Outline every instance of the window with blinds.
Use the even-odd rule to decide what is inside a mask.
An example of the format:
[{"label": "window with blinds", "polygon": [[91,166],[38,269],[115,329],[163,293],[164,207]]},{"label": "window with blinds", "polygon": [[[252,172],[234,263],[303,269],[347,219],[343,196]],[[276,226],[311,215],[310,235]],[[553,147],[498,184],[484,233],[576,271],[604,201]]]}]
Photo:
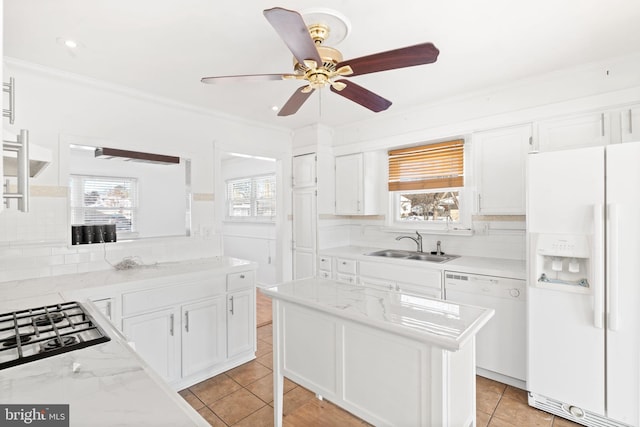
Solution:
[{"label": "window with blinds", "polygon": [[227,181],[227,213],[229,218],[236,218],[268,220],[273,220],[276,214],[276,184],[275,175],[264,175],[266,176],[246,177]]},{"label": "window with blinds", "polygon": [[389,191],[403,191],[454,188],[464,186],[464,139],[450,141],[388,151],[389,171],[388,187]]},{"label": "window with blinds", "polygon": [[441,223],[447,225],[460,222],[461,218],[461,207],[464,183],[464,139],[448,141],[388,151],[389,172],[388,189],[393,195],[395,207],[395,221],[403,222],[422,221],[433,223]]},{"label": "window with blinds", "polygon": [[116,224],[117,232],[135,232],[136,228],[138,204],[137,193],[137,178],[131,178],[99,176],[71,175],[70,180],[71,218],[72,224],[92,225],[97,224]]}]

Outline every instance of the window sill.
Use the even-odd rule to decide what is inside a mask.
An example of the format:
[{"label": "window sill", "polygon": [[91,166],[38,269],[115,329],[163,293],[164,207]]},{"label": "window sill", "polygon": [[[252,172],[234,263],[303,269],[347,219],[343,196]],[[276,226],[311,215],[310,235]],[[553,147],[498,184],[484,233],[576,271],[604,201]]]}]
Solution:
[{"label": "window sill", "polygon": [[264,219],[264,220],[253,218],[242,219],[240,218],[226,218],[222,223],[233,224],[246,224],[269,225],[275,225],[275,219]]},{"label": "window sill", "polygon": [[387,226],[382,228],[382,231],[393,233],[404,233],[417,231],[422,234],[441,235],[466,236],[472,236],[474,233],[472,229],[463,227],[462,225],[450,226],[448,230],[447,228],[425,227],[423,224],[413,223],[412,224],[402,225],[396,224]]}]

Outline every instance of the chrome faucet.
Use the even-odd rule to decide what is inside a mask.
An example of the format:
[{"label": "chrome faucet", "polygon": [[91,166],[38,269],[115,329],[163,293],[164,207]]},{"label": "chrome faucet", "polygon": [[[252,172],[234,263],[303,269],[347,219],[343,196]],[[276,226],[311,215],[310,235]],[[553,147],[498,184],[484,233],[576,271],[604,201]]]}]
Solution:
[{"label": "chrome faucet", "polygon": [[404,238],[408,238],[414,241],[417,245],[417,251],[421,253],[423,252],[422,239],[422,237],[418,231],[416,231],[416,233],[417,237],[415,238],[411,236],[407,236],[405,235],[396,237],[396,240],[400,240]]},{"label": "chrome faucet", "polygon": [[441,248],[441,242],[439,239],[437,242],[436,255],[443,255]]}]

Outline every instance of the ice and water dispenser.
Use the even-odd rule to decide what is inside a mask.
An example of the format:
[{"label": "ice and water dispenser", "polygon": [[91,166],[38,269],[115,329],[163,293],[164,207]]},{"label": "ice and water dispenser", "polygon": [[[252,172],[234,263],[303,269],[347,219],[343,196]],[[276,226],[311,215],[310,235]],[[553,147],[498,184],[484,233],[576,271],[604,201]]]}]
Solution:
[{"label": "ice and water dispenser", "polygon": [[572,292],[590,292],[591,243],[589,235],[553,234],[544,234],[532,233],[530,237],[531,253],[531,278],[530,285]]}]

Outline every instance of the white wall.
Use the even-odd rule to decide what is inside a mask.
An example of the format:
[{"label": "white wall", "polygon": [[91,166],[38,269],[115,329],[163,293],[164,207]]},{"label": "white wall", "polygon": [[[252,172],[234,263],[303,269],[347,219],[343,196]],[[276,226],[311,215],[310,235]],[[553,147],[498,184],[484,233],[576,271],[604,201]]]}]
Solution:
[{"label": "white wall", "polygon": [[52,150],[54,161],[42,174],[32,180],[32,212],[25,214],[6,210],[0,213],[0,281],[107,268],[101,248],[69,247],[67,243],[69,238],[67,200],[68,178],[68,161],[59,149],[61,139],[103,139],[111,142],[111,147],[181,156],[192,160],[192,238],[148,239],[132,243],[120,242],[109,245],[110,261],[118,262],[124,256],[141,256],[145,262],[168,261],[217,255],[222,253],[222,241],[215,221],[214,144],[241,145],[248,141],[258,141],[262,144],[277,146],[290,145],[290,131],[265,127],[212,112],[157,98],[121,87],[25,63],[4,57],[4,76],[16,78],[16,123],[12,126],[3,120],[3,128],[13,133],[23,128],[29,130],[32,142]]}]

